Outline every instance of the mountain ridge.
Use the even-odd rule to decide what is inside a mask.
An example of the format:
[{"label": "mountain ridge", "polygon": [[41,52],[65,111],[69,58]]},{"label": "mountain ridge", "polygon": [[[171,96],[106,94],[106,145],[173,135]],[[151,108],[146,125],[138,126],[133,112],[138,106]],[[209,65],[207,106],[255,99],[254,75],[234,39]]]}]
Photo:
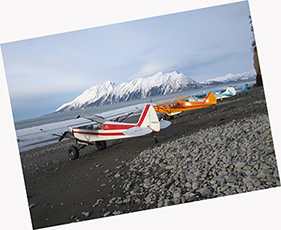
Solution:
[{"label": "mountain ridge", "polygon": [[84,108],[92,107],[137,99],[151,97],[159,95],[163,95],[202,87],[206,85],[219,84],[236,81],[240,79],[249,79],[254,77],[253,71],[246,72],[242,74],[229,74],[223,77],[219,77],[202,82],[199,83],[183,74],[176,71],[168,73],[159,72],[151,76],[136,78],[128,82],[117,84],[108,80],[102,84],[93,86],[87,89],[73,100],[60,106],[55,112],[62,112],[76,110]]}]

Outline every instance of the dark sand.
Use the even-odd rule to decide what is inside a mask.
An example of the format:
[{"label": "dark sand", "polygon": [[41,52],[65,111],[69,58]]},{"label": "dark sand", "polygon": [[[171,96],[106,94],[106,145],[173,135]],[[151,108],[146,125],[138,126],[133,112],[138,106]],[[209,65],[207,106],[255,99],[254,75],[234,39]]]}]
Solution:
[{"label": "dark sand", "polygon": [[[114,206],[106,207],[110,199],[117,196],[122,197],[123,189],[118,187],[122,184],[122,172],[126,171],[126,162],[134,158],[143,150],[180,137],[188,135],[201,129],[227,123],[235,119],[249,117],[253,114],[261,113],[267,114],[263,89],[260,87],[251,89],[249,91],[233,97],[219,101],[215,108],[209,108],[180,113],[180,115],[171,120],[172,125],[166,129],[160,131],[157,135],[159,142],[156,144],[150,135],[140,137],[107,142],[108,148],[104,150],[98,151],[95,146],[89,146],[80,151],[80,159],[73,161],[68,160],[67,151],[69,145],[73,143],[71,140],[58,143],[24,152],[21,153],[21,157],[26,186],[33,226],[35,228],[40,228],[89,219],[99,218],[109,211],[114,212]],[[140,207],[136,204],[132,205],[125,204],[121,212],[126,213],[139,210]],[[112,180],[112,176],[108,177],[108,172],[113,175],[121,171],[121,176]]]}]

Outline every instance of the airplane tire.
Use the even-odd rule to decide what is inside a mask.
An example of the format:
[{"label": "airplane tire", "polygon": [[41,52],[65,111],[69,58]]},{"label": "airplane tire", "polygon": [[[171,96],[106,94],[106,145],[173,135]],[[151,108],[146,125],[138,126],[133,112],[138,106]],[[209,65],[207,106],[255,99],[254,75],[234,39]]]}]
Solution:
[{"label": "airplane tire", "polygon": [[70,160],[74,160],[78,158],[79,158],[79,151],[77,147],[75,146],[70,146],[68,150],[68,155]]},{"label": "airplane tire", "polygon": [[96,146],[98,150],[102,150],[106,148],[106,142],[104,141],[96,141]]}]

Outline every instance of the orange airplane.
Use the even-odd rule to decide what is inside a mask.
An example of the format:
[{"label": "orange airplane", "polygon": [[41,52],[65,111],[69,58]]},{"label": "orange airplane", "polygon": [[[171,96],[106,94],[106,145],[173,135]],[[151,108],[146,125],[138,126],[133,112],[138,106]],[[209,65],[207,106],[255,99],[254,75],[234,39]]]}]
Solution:
[{"label": "orange airplane", "polygon": [[163,113],[169,116],[173,116],[182,112],[183,111],[199,109],[213,106],[217,104],[217,101],[215,95],[211,92],[210,92],[203,101],[176,101],[176,104],[174,105],[158,105],[154,106],[155,111],[158,113],[158,112]]}]

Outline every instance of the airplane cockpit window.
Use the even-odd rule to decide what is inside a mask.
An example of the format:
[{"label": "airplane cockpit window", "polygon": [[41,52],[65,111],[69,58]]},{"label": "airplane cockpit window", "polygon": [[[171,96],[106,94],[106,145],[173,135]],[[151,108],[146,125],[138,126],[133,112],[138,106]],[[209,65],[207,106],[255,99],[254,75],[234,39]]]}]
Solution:
[{"label": "airplane cockpit window", "polygon": [[98,130],[102,129],[100,124],[94,124],[93,126],[92,124],[93,130]]},{"label": "airplane cockpit window", "polygon": [[89,125],[80,126],[79,129],[96,130],[98,130],[102,129],[100,125],[98,124],[91,124]]}]

